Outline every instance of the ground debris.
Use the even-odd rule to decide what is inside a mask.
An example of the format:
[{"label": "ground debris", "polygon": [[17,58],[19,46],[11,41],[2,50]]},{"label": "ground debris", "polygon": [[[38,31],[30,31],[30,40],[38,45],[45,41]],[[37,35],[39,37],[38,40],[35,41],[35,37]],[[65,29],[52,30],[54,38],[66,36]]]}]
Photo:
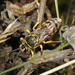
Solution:
[{"label": "ground debris", "polygon": [[[67,49],[62,51],[57,51],[53,53],[46,56],[45,55],[45,60],[43,57],[28,64],[23,67],[17,74],[18,75],[25,75],[29,72],[33,70],[38,68],[38,67],[43,65],[47,63],[55,62],[60,64],[61,63],[57,61],[59,61],[64,60],[62,59],[69,58],[70,59],[75,58],[75,51],[74,54],[72,49]],[[35,54],[34,57],[35,58],[41,55],[41,53],[39,52]],[[43,50],[43,54],[49,52],[51,50]]]},{"label": "ground debris", "polygon": [[[69,42],[75,39],[75,26],[67,27],[69,26],[65,26],[61,27],[61,29],[63,38]],[[69,44],[73,47],[73,48],[75,52],[75,42]]]}]

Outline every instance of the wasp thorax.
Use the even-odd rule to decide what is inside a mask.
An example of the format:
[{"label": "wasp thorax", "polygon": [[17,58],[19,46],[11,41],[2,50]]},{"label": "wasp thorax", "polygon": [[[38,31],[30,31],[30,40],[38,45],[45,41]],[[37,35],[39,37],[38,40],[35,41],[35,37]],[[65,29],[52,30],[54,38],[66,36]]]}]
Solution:
[{"label": "wasp thorax", "polygon": [[26,40],[27,44],[31,46],[32,47],[36,46],[34,45],[37,44],[38,40],[38,39],[36,35],[31,35],[27,37],[26,36]]}]

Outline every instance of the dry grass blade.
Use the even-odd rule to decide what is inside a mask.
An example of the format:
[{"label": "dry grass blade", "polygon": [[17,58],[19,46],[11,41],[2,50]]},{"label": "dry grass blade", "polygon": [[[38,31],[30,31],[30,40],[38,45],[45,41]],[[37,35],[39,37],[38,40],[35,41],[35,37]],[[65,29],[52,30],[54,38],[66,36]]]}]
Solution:
[{"label": "dry grass blade", "polygon": [[11,38],[7,38],[7,39],[0,40],[0,44],[1,43],[8,40],[9,39]]},{"label": "dry grass blade", "polygon": [[12,34],[17,31],[21,26],[22,28],[21,24],[17,24],[16,26],[13,26],[17,20],[18,18],[10,24],[8,26],[2,34],[0,34],[0,43],[5,41],[9,39],[8,37],[7,39],[7,36]]},{"label": "dry grass blade", "polygon": [[14,24],[17,20],[18,18],[10,24],[8,26],[2,34],[4,34],[10,31],[8,30],[11,29]]},{"label": "dry grass blade", "polygon": [[75,59],[71,61],[62,65],[50,70],[45,72],[39,75],[47,75],[55,72],[66,67],[75,63]]}]

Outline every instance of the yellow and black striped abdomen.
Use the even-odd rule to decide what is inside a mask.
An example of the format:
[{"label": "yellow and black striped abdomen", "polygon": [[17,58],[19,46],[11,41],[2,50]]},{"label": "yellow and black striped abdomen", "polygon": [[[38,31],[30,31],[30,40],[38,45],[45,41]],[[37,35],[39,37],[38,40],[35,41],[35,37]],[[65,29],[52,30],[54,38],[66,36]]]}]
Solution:
[{"label": "yellow and black striped abdomen", "polygon": [[58,30],[61,25],[61,19],[59,18],[54,18],[50,20],[48,20],[42,24],[41,30],[42,29],[46,30],[45,31],[45,35],[52,35]]}]

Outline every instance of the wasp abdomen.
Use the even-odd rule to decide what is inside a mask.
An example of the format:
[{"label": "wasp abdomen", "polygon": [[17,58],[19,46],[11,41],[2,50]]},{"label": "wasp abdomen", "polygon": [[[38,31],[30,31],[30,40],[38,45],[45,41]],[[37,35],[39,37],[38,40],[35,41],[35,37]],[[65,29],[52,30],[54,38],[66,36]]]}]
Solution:
[{"label": "wasp abdomen", "polygon": [[[53,18],[54,19],[48,20],[41,25],[44,25],[42,26],[43,28],[45,27],[46,28],[46,33],[47,33],[47,35],[53,35],[58,30],[61,24],[61,19],[60,18]],[[43,26],[44,26],[44,27]]]}]

